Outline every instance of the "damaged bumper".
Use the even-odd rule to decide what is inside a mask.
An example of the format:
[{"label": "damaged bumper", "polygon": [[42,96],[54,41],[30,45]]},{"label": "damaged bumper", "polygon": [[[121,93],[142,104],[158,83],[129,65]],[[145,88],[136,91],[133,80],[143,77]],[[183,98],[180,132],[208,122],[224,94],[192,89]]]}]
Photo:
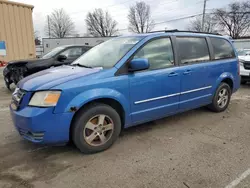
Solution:
[{"label": "damaged bumper", "polygon": [[13,82],[15,85],[23,78],[24,78],[25,75],[27,71],[27,68],[24,66],[17,66],[19,67],[11,66],[6,66],[3,71],[4,81],[5,79],[5,84],[8,89],[10,89],[10,86]]}]

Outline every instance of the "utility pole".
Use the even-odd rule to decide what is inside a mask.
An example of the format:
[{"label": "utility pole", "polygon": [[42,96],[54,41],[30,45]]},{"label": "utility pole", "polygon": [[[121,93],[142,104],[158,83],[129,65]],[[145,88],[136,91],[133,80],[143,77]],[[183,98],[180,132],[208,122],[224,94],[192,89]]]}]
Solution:
[{"label": "utility pole", "polygon": [[50,23],[50,18],[48,14],[47,19],[48,23],[48,27],[49,39],[51,36]]},{"label": "utility pole", "polygon": [[204,0],[203,14],[202,19],[202,30],[204,33],[204,24],[205,20],[206,8],[206,1],[208,0]]}]

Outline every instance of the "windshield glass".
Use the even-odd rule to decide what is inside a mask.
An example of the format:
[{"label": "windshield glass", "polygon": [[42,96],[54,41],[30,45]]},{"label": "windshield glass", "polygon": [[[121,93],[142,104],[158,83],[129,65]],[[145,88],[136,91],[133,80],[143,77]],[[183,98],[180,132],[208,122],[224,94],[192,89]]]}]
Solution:
[{"label": "windshield glass", "polygon": [[239,52],[238,50],[238,55],[241,56],[243,56],[250,55],[250,50],[240,50]]},{"label": "windshield glass", "polygon": [[137,36],[135,37],[125,37],[115,38],[107,41],[98,45],[87,52],[75,61],[72,65],[79,64],[80,66],[89,67],[95,67],[110,68],[114,66],[131,48],[143,38],[142,36]]},{"label": "windshield glass", "polygon": [[57,47],[55,48],[51,51],[43,56],[42,59],[47,59],[51,58],[57,54],[59,52],[64,49],[66,48],[64,47]]}]

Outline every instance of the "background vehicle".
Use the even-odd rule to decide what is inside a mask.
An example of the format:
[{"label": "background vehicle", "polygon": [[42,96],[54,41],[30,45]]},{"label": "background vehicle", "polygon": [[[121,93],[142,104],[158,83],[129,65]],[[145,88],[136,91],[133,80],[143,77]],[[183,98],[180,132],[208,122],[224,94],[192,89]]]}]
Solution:
[{"label": "background vehicle", "polygon": [[87,46],[77,45],[68,45],[66,46],[61,46],[54,49],[50,52],[44,55],[42,58],[38,59],[22,60],[9,62],[8,64],[3,71],[4,78],[6,85],[6,86],[9,90],[12,83],[16,84],[23,78],[27,76],[40,71],[48,68],[53,67],[70,64],[84,53],[90,49],[91,48]]},{"label": "background vehicle", "polygon": [[19,82],[11,103],[11,113],[14,124],[21,135],[32,142],[50,144],[65,143],[72,139],[77,147],[83,152],[90,153],[102,151],[110,147],[118,137],[122,128],[125,128],[185,111],[203,106],[207,106],[215,112],[222,112],[228,107],[232,93],[237,91],[240,85],[239,64],[235,51],[230,40],[218,35],[173,31],[161,32],[119,37],[112,39],[93,48],[79,58],[70,65],[45,70],[25,78]]},{"label": "background vehicle", "polygon": [[241,83],[244,84],[249,81],[250,81],[250,49],[242,49],[244,50],[240,50],[238,51],[238,55],[240,62],[240,71],[241,79]]}]

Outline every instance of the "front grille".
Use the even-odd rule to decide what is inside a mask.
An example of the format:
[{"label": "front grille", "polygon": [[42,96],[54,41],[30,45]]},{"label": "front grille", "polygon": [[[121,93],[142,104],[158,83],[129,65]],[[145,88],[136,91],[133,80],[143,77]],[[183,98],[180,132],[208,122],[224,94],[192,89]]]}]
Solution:
[{"label": "front grille", "polygon": [[248,70],[250,70],[250,61],[246,61],[245,63],[244,61],[244,68]]},{"label": "front grille", "polygon": [[19,88],[16,88],[12,96],[12,102],[16,105],[17,109],[20,105],[23,98],[26,93],[25,91]]},{"label": "front grille", "polygon": [[19,129],[19,131],[20,135],[30,140],[41,141],[43,141],[44,135],[44,133],[42,132],[34,132],[26,131],[22,129]]}]

